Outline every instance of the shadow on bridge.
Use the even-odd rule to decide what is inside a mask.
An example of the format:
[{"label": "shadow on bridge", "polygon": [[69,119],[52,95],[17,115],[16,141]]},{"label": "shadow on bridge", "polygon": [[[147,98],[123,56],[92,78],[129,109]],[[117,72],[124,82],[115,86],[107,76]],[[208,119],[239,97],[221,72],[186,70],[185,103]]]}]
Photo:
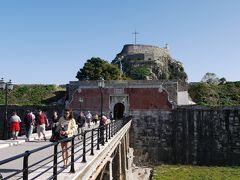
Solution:
[{"label": "shadow on bridge", "polygon": [[[1,179],[57,179],[100,179],[107,174],[112,177],[112,171],[117,168],[118,172],[114,176],[120,176],[125,173],[122,170],[122,164],[125,168],[127,162],[121,162],[121,154],[118,148],[120,148],[121,140],[124,139],[124,148],[127,144],[129,148],[129,137],[126,135],[131,125],[131,118],[127,118],[121,120],[113,121],[101,127],[94,128],[90,130],[86,130],[83,135],[77,134],[70,138],[43,146],[36,149],[30,150],[18,155],[0,161],[1,166],[0,171],[2,177]],[[71,141],[71,145],[69,147],[69,151],[71,151],[69,158],[71,159],[70,163],[65,167],[63,166],[63,162],[61,154],[63,152],[59,149],[60,143],[65,141]],[[118,152],[117,164],[120,164],[120,169],[112,161],[114,157]],[[14,163],[23,164],[23,167],[18,169],[13,168],[12,164],[16,164]],[[82,136],[82,140],[78,141],[78,136]],[[123,154],[126,160],[126,149]],[[106,172],[106,166],[108,170]]]}]

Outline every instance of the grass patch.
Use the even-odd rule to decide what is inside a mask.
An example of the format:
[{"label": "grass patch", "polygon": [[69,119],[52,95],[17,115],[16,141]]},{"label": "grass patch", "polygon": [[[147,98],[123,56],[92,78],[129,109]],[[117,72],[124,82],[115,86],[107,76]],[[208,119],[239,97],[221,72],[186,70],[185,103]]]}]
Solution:
[{"label": "grass patch", "polygon": [[239,180],[240,178],[240,167],[215,167],[199,166],[179,165],[160,165],[162,166],[158,166],[154,167],[153,178],[155,180]]}]

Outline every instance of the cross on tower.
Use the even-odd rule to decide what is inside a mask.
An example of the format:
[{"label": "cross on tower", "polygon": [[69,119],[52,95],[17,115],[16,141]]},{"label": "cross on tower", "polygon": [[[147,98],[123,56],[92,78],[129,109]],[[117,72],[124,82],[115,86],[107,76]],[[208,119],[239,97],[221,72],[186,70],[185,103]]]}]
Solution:
[{"label": "cross on tower", "polygon": [[138,31],[137,33],[135,29],[135,32],[131,33],[134,34],[135,38],[135,46],[136,44],[136,37],[138,33],[139,35]]}]

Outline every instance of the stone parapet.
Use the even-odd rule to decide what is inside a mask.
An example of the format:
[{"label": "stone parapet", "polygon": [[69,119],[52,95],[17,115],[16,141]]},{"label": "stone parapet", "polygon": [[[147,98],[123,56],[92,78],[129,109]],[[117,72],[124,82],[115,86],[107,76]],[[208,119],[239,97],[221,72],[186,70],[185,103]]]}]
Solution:
[{"label": "stone parapet", "polygon": [[210,165],[240,165],[240,107],[214,107],[214,108],[195,106],[182,106],[170,111],[143,110],[139,111],[132,111],[133,120],[131,132],[131,145],[135,150],[135,163],[142,165],[141,164],[178,163],[187,164]]}]

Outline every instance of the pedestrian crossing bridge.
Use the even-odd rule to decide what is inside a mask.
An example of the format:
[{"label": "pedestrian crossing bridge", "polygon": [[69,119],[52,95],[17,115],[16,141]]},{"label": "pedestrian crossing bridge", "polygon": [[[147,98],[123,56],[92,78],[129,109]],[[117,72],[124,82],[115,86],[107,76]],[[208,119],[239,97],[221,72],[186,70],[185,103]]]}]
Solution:
[{"label": "pedestrian crossing bridge", "polygon": [[[132,176],[130,172],[133,156],[133,152],[131,148],[129,148],[129,132],[132,121],[130,117],[122,120],[113,121],[103,127],[96,127],[85,131],[83,135],[78,134],[68,139],[70,141],[69,152],[71,152],[69,156],[68,166],[64,168],[63,163],[62,154],[60,145],[61,141],[52,143],[48,142],[38,147],[33,148],[40,143],[32,142],[28,142],[29,148],[25,146],[27,145],[14,147],[17,155],[4,159],[0,154],[0,172],[3,179],[22,179],[26,180],[31,179],[57,179],[61,180],[74,179],[131,179]],[[8,148],[3,149],[8,151]],[[80,141],[78,137],[81,137]]]}]

